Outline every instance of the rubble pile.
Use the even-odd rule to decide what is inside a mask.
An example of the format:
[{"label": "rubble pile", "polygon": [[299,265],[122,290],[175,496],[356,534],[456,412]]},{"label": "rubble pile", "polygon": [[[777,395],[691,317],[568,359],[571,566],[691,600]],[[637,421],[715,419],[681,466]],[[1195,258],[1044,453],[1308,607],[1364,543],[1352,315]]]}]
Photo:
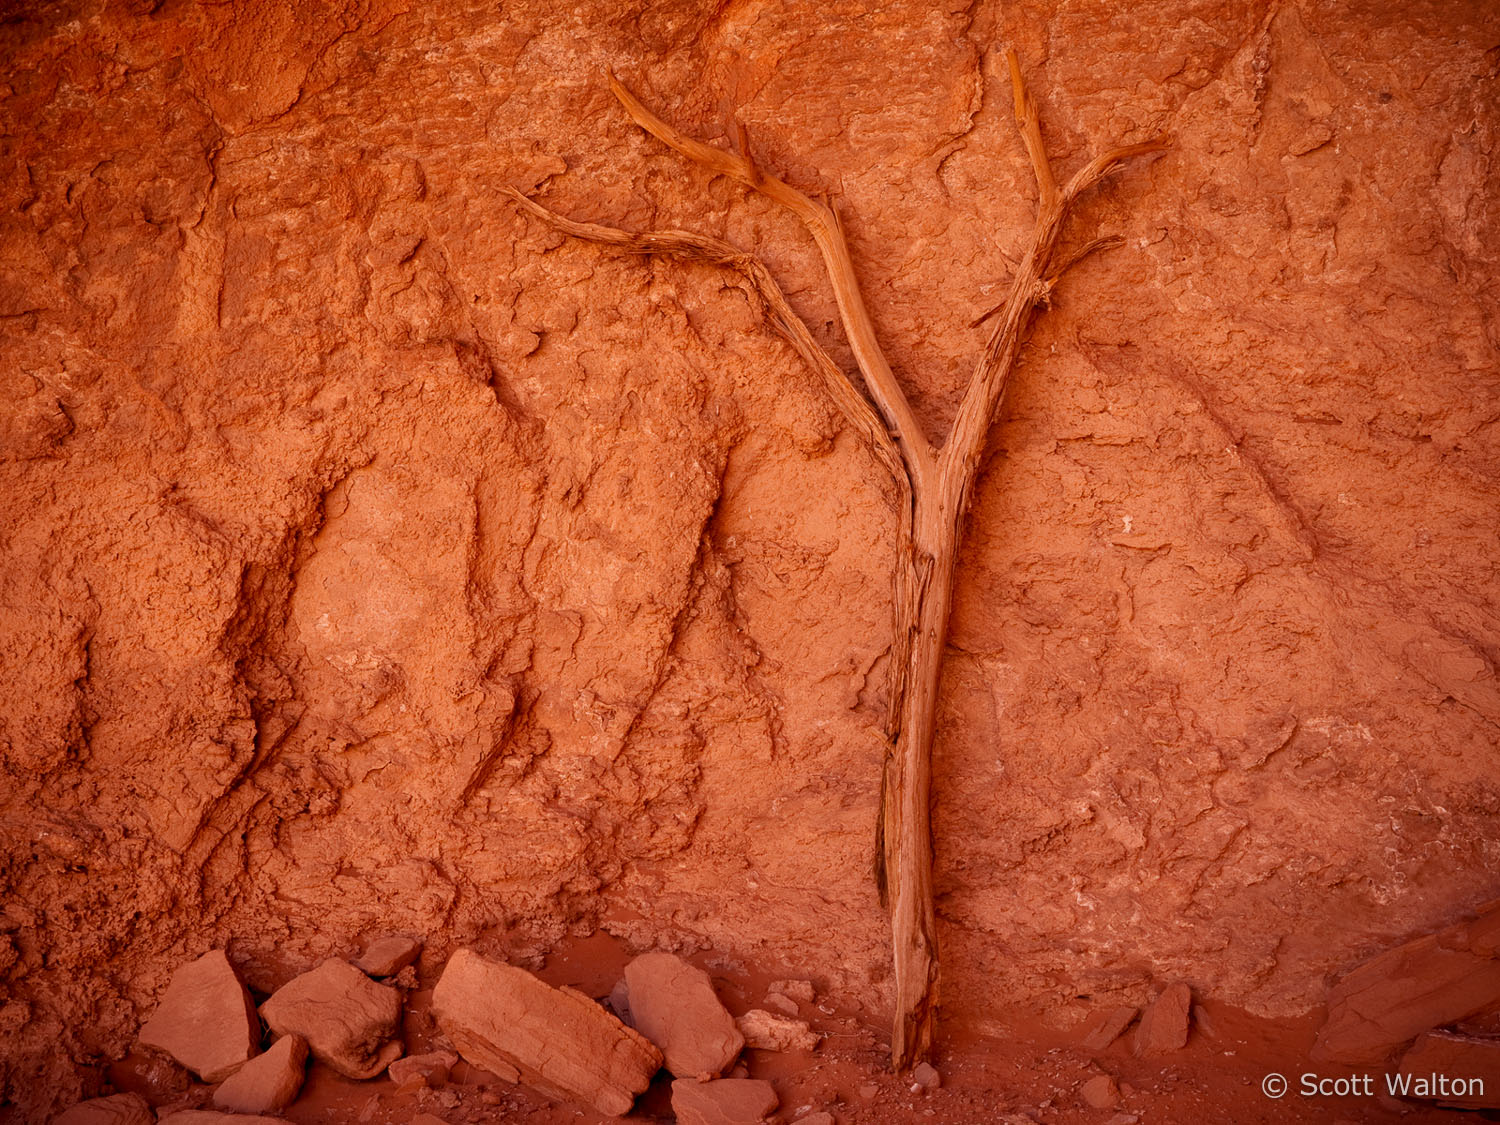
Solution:
[{"label": "rubble pile", "polygon": [[820,1038],[797,1013],[816,996],[810,981],[775,981],[761,1008],[736,1019],[722,1003],[708,974],[674,954],[652,952],[634,958],[608,999],[597,1001],[572,988],[551,986],[532,973],[463,947],[451,954],[430,996],[439,1049],[408,1055],[402,1035],[406,991],[416,986],[416,965],[423,943],[408,936],[376,939],[357,959],[328,959],[277,987],[258,1007],[225,950],[213,950],[178,968],[136,1040],[152,1072],[175,1065],[200,1079],[157,1108],[138,1093],[121,1093],[77,1103],[54,1120],[57,1125],[250,1125],[291,1108],[303,1090],[310,1061],[318,1061],[349,1080],[390,1082],[397,1092],[452,1106],[458,1099],[443,1090],[460,1060],[502,1083],[522,1084],[552,1099],[587,1106],[610,1117],[627,1115],[664,1066],[672,1076],[671,1107],[678,1120],[693,1125],[757,1125],[777,1110],[779,1101],[771,1082],[749,1079],[740,1058],[742,1050],[812,1050]]}]

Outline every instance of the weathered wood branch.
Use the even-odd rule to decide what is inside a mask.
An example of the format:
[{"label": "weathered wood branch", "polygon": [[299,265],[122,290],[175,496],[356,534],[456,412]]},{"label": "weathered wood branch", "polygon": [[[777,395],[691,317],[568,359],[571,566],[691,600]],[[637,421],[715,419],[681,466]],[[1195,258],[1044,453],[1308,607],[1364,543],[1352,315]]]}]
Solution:
[{"label": "weathered wood branch", "polygon": [[791,211],[809,231],[825,262],[850,345],[870,395],[901,448],[904,460],[918,471],[929,470],[933,454],[928,441],[880,347],[857,280],[841,224],[832,208],[811,198],[758,167],[749,154],[748,133],[741,124],[735,134],[742,151],[736,155],[687,137],[648,109],[612,74],[608,75],[612,91],[639,127],[702,167],[744,183]]},{"label": "weathered wood branch", "polygon": [[1060,189],[1047,155],[1035,102],[1027,90],[1014,52],[1007,52],[1016,120],[1038,185],[1038,210],[1029,244],[1014,274],[1006,301],[975,320],[974,327],[998,314],[945,443],[933,449],[879,347],[858,284],[840,222],[834,212],[757,166],[744,127],[736,127],[736,154],[690,139],[646,109],[612,74],[610,87],[639,126],[697,164],[747,185],[791,210],[807,228],[822,254],[859,369],[879,417],[816,341],[760,260],[720,240],[676,230],[636,234],[565,219],[514,191],[508,192],[530,213],[567,234],[635,252],[689,258],[734,268],[745,277],[767,317],[819,376],[824,388],[898,487],[899,524],[893,595],[892,668],[876,864],[883,897],[891,913],[896,1008],[892,1037],[892,1062],[897,1069],[907,1068],[930,1052],[939,990],[939,967],[932,882],[931,753],[959,542],[984,444],[1035,309],[1048,303],[1053,288],[1066,270],[1091,253],[1121,244],[1116,236],[1095,238],[1053,263],[1062,230],[1075,199],[1126,159],[1165,147],[1160,139],[1112,150],[1091,161]]}]

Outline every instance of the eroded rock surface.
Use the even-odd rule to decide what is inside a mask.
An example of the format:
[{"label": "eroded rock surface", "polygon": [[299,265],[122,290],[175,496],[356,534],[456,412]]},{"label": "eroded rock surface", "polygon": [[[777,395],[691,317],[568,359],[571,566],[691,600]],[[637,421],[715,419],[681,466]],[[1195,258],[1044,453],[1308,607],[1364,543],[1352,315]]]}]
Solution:
[{"label": "eroded rock surface", "polygon": [[261,1042],[261,1029],[252,998],[223,950],[213,950],[177,969],[149,1019],[142,1025],[138,1038],[141,1045],[165,1052],[209,1084],[220,1081],[256,1054]]},{"label": "eroded rock surface", "polygon": [[675,1076],[687,1078],[716,1078],[730,1067],[746,1043],[733,1018],[718,998],[708,974],[671,953],[647,953],[633,959],[625,969],[631,1025],[661,1050],[668,1070]]},{"label": "eroded rock surface", "polygon": [[348,1077],[359,1079],[373,1078],[404,1051],[398,1036],[402,1001],[398,989],[375,982],[346,961],[332,959],[284,984],[261,1005],[260,1013],[272,1031],[280,1035],[302,1037],[313,1055]]},{"label": "eroded rock surface", "polygon": [[552,1097],[584,1102],[602,1113],[615,1116],[626,1114],[662,1064],[662,1054],[645,1037],[628,1027],[584,995],[568,988],[553,988],[524,970],[484,959],[472,950],[461,949],[451,957],[433,994],[433,1012],[441,1029],[469,1063],[525,1083]]},{"label": "eroded rock surface", "polygon": [[765,5],[333,0],[154,4],[19,0],[0,25],[0,711],[3,991],[25,1010],[0,1055],[0,1089],[44,1114],[81,1096],[86,1058],[123,1053],[188,941],[314,963],[374,927],[462,942],[506,919],[521,957],[606,914],[641,949],[672,938],[790,965],[870,1007],[889,1006],[887,924],[868,874],[889,690],[891,489],[730,274],[570,243],[518,215],[500,188],[520,187],[579,219],[705,231],[761,255],[839,364],[855,370],[806,232],[764,199],[692,168],[635,128],[605,92],[607,66],[692,137],[728,147],[740,122],[765,168],[836,201],[879,339],[935,443],[952,422],[1036,191],[1009,112],[1004,48],[1017,49],[1063,177],[1104,145],[1169,133],[1172,148],[1092,191],[1067,239],[1126,238],[1071,270],[1036,324],[994,428],[959,560],[933,797],[945,1002],[959,1020],[1079,993],[1140,1006],[1163,978],[1264,1015],[1310,1011],[1330,973],[1491,897],[1500,811],[1493,783],[1500,593],[1493,543],[1500,236],[1493,0],[1406,5],[1198,3],[950,5],[807,0]]}]

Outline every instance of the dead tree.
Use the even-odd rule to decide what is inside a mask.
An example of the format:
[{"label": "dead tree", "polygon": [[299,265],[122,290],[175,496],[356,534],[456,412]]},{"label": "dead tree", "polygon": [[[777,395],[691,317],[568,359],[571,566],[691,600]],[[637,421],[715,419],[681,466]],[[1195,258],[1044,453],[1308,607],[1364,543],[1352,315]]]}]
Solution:
[{"label": "dead tree", "polygon": [[755,164],[744,127],[736,125],[734,154],[689,138],[645,108],[611,73],[610,89],[641,128],[693,162],[755,189],[792,212],[807,228],[823,257],[868,399],[816,341],[760,260],[723,241],[680,230],[634,233],[563,218],[513,190],[505,189],[527,212],[565,234],[639,253],[691,259],[733,268],[746,278],[765,315],[815,372],[853,430],[894,479],[898,494],[899,532],[895,570],[890,699],[885,725],[887,748],[878,827],[877,876],[891,916],[896,998],[891,1061],[899,1071],[926,1057],[931,1046],[939,977],[932,881],[930,813],[931,751],[958,546],[984,444],[1033,312],[1046,303],[1061,274],[1086,255],[1122,242],[1115,236],[1095,239],[1062,256],[1055,254],[1065,220],[1078,197],[1127,158],[1165,147],[1161,138],[1112,150],[1094,159],[1059,188],[1044,147],[1036,110],[1013,51],[1007,53],[1016,118],[1037,181],[1039,200],[1035,225],[1005,301],[973,324],[998,316],[946,440],[940,446],[929,442],[881,350],[861,295],[840,221],[827,202],[812,199]]}]

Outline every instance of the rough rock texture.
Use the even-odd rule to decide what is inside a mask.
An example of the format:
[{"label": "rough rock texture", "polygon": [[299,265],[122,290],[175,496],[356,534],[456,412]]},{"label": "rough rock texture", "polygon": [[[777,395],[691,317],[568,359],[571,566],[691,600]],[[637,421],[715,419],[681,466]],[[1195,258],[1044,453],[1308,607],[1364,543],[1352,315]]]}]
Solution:
[{"label": "rough rock texture", "polygon": [[[1485,1039],[1445,1032],[1433,1032],[1422,1035],[1402,1057],[1395,1072],[1403,1077],[1401,1090],[1441,1104],[1466,1109],[1500,1109],[1500,1038]],[[1434,1080],[1439,1076],[1444,1079],[1461,1081],[1463,1086],[1453,1083],[1444,1088],[1445,1083]],[[1427,1087],[1418,1085],[1425,1080]]]},{"label": "rough rock texture", "polygon": [[1500,904],[1489,903],[1473,922],[1461,923],[1394,948],[1346,972],[1328,991],[1326,1018],[1309,1055],[1315,1061],[1332,1061],[1353,1064],[1377,1063],[1422,1032],[1456,1022],[1500,1005],[1500,958],[1496,957],[1495,935],[1500,926]]},{"label": "rough rock texture", "polygon": [[626,966],[625,975],[632,1026],[661,1050],[667,1070],[681,1078],[716,1078],[731,1066],[745,1044],[733,1018],[718,999],[708,974],[671,953],[651,952],[635,958]]},{"label": "rough rock texture", "polygon": [[679,1125],[757,1125],[777,1109],[779,1100],[772,1084],[765,1080],[729,1079],[701,1082],[690,1079],[678,1079],[672,1083],[672,1109]]},{"label": "rough rock texture", "polygon": [[1185,1047],[1189,1034],[1193,993],[1187,984],[1179,982],[1167,987],[1143,1012],[1134,1037],[1133,1050],[1137,1056],[1148,1057],[1168,1053]]},{"label": "rough rock texture", "polygon": [[214,1107],[240,1113],[275,1113],[289,1106],[296,1099],[304,1081],[308,1054],[308,1042],[299,1035],[284,1035],[267,1050],[241,1067],[215,1090],[212,1099]]},{"label": "rough rock texture", "polygon": [[171,1122],[175,1125],[285,1125],[284,1119],[276,1117],[257,1115],[249,1115],[208,1110],[198,1110],[185,1109],[161,1115],[159,1122]]},{"label": "rough rock texture", "polygon": [[869,1004],[887,1003],[885,922],[869,877],[887,668],[889,495],[788,350],[758,322],[732,277],[567,242],[518,217],[498,188],[537,190],[558,211],[632,227],[685,226],[756,248],[846,366],[831,297],[801,229],[763,200],[692,169],[631,126],[603,89],[607,65],[691,134],[722,143],[738,119],[767,166],[836,199],[880,336],[932,434],[947,427],[1031,209],[1029,172],[1011,118],[1001,50],[1018,50],[1064,174],[1105,143],[1169,131],[1173,148],[1094,192],[1070,240],[1118,230],[1128,241],[1066,277],[1023,354],[979,484],[960,568],[936,760],[937,886],[948,1010],[981,1018],[1004,999],[1093,995],[1142,1004],[1156,979],[1192,978],[1205,993],[1271,1015],[1311,1008],[1328,972],[1455,917],[1494,890],[1500,810],[1494,765],[1500,589],[1493,544],[1500,290],[1495,5],[1489,0],[934,4],[796,0],[785,4],[315,0],[301,6],[15,0],[0,29],[0,797],[0,976],[6,995],[0,1089],[43,1112],[97,1088],[84,1060],[121,1050],[183,952],[232,937],[309,961],[375,925],[430,934],[441,950],[489,933],[519,956],[612,910],[644,945],[670,932],[796,965]]},{"label": "rough rock texture", "polygon": [[488,961],[466,948],[451,957],[433,994],[432,1011],[445,1035],[468,1062],[535,1087],[549,1096],[586,1102],[602,1113],[619,1116],[629,1112],[637,1095],[645,1090],[662,1063],[662,1054],[645,1037],[628,1027],[585,996],[569,988],[555,989],[520,968]]},{"label": "rough rock texture", "polygon": [[256,1054],[261,1043],[261,1027],[252,998],[223,950],[213,950],[177,969],[151,1016],[140,1029],[138,1040],[143,1046],[165,1052],[208,1084],[220,1081]]},{"label": "rough rock texture", "polygon": [[156,1115],[145,1098],[137,1094],[127,1093],[83,1101],[71,1107],[53,1119],[52,1125],[155,1125]]},{"label": "rough rock texture", "polygon": [[797,1050],[805,1051],[814,1049],[819,1041],[819,1037],[806,1021],[777,1015],[762,1009],[751,1009],[734,1021],[745,1043],[750,1048],[776,1051]]},{"label": "rough rock texture", "polygon": [[261,1005],[260,1012],[268,1027],[279,1035],[302,1037],[314,1056],[350,1078],[365,1079],[376,1076],[404,1051],[398,1036],[402,1002],[399,990],[373,981],[345,960],[330,960],[286,983]]}]

